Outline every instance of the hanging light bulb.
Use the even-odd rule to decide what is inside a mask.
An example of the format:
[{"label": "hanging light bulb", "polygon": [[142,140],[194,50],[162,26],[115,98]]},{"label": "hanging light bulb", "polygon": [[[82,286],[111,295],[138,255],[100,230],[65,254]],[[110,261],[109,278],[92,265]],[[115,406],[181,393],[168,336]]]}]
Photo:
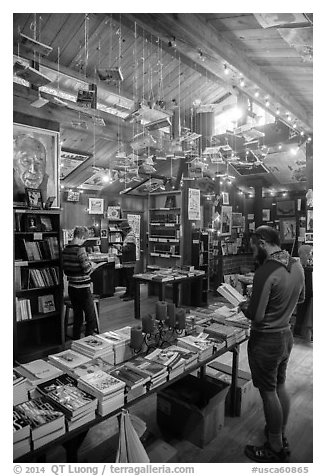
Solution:
[{"label": "hanging light bulb", "polygon": [[244,87],[245,85],[245,83],[244,78],[241,78],[240,81],[240,87]]},{"label": "hanging light bulb", "polygon": [[224,74],[227,75],[229,74],[229,69],[227,65],[228,64],[224,64]]},{"label": "hanging light bulb", "polygon": [[256,98],[258,98],[260,94],[258,90],[257,90],[254,95],[255,95]]},{"label": "hanging light bulb", "polygon": [[266,98],[265,102],[265,106],[268,107],[270,106],[270,102],[268,98]]},{"label": "hanging light bulb", "polygon": [[301,131],[300,134],[302,136],[304,136],[304,131]]},{"label": "hanging light bulb", "polygon": [[280,111],[278,107],[277,107],[276,111],[276,115],[279,115],[280,113]]}]

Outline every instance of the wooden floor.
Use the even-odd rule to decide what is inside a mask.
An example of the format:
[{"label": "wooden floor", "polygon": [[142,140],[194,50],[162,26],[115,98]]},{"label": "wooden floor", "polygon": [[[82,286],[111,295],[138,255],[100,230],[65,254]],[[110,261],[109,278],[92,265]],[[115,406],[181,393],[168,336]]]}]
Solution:
[{"label": "wooden floor", "polygon": [[[220,430],[217,437],[202,449],[185,440],[180,440],[174,437],[163,436],[156,422],[156,395],[151,396],[130,408],[130,413],[135,414],[144,420],[150,433],[156,438],[163,438],[177,450],[177,462],[188,463],[252,463],[243,453],[244,445],[249,444],[260,444],[264,442],[263,428],[264,424],[262,405],[257,391],[256,404],[241,417],[225,417],[224,429]],[[291,448],[290,462],[297,463],[313,463],[313,347],[312,343],[306,343],[300,339],[296,339],[288,368],[287,383],[289,392],[291,396],[291,411],[287,431],[287,435]],[[89,431],[79,451],[79,462],[111,462],[115,460],[118,427],[116,418],[112,418],[96,426]],[[101,332],[139,323],[133,316],[133,301],[123,302],[119,297],[123,292],[124,288],[117,288],[115,296],[101,300],[100,320]],[[141,285],[141,314],[155,312],[155,297],[147,297],[147,290],[146,285]],[[48,455],[47,462],[64,462],[64,452],[57,447]],[[246,353],[246,343],[241,345],[239,367],[243,370],[249,370]],[[223,363],[231,363],[232,355],[227,353],[219,359]]]}]

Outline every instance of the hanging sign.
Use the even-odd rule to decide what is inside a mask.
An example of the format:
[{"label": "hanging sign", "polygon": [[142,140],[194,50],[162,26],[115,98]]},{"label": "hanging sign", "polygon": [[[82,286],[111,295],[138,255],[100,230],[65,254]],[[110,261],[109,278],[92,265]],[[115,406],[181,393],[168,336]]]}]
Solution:
[{"label": "hanging sign", "polygon": [[188,192],[188,219],[191,220],[199,220],[201,219],[200,208],[200,190],[198,189],[189,189]]}]

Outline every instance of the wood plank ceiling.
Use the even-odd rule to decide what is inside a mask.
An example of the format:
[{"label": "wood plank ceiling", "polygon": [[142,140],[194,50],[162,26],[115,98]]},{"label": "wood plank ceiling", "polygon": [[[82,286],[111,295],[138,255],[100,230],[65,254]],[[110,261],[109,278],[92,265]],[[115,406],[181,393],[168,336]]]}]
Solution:
[{"label": "wood plank ceiling", "polygon": [[[304,56],[284,39],[285,27],[299,27],[312,28],[312,17],[305,14],[303,24],[282,25],[283,33],[278,27],[263,28],[252,13],[153,14],[46,13],[36,14],[14,14],[13,40],[14,59],[35,60],[38,68],[51,79],[51,83],[38,91],[15,79],[14,84],[14,110],[58,121],[61,127],[60,139],[62,148],[89,154],[92,158],[61,181],[67,186],[77,187],[95,172],[93,167],[112,169],[117,165],[116,155],[118,151],[132,152],[130,145],[135,135],[144,132],[144,124],[163,117],[181,116],[181,125],[192,129],[197,105],[222,103],[229,96],[249,98],[277,117],[293,131],[298,130],[306,137],[312,134],[313,91],[312,86],[312,54]],[[78,90],[92,83],[98,87],[98,110],[86,110],[75,104]],[[48,56],[41,57],[23,47],[20,41],[20,32],[53,48]],[[97,70],[104,68],[121,68],[123,81],[100,81]],[[166,155],[166,142],[170,143],[170,129],[150,133],[161,147],[155,155]],[[142,102],[144,111],[141,120],[126,121],[126,117],[134,110],[136,102]],[[155,162],[157,172],[167,176],[170,172],[170,161]],[[126,186],[123,180],[104,187],[103,191],[118,191]],[[50,101],[40,109],[30,105],[40,95]],[[152,152],[151,148],[139,157],[139,163]],[[60,97],[66,105],[59,105],[52,96]],[[174,175],[178,166],[177,161],[173,161]],[[278,180],[272,175],[268,178],[277,184]]]}]

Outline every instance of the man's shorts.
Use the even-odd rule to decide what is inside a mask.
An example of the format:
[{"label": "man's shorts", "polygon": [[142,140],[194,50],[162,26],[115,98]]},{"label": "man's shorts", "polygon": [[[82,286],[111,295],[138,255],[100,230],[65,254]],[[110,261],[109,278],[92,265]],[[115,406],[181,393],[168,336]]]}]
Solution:
[{"label": "man's shorts", "polygon": [[293,345],[293,336],[290,328],[282,331],[268,333],[252,330],[250,336],[248,343],[248,358],[254,386],[263,391],[274,391],[278,384],[284,384],[286,377],[286,368]]}]

